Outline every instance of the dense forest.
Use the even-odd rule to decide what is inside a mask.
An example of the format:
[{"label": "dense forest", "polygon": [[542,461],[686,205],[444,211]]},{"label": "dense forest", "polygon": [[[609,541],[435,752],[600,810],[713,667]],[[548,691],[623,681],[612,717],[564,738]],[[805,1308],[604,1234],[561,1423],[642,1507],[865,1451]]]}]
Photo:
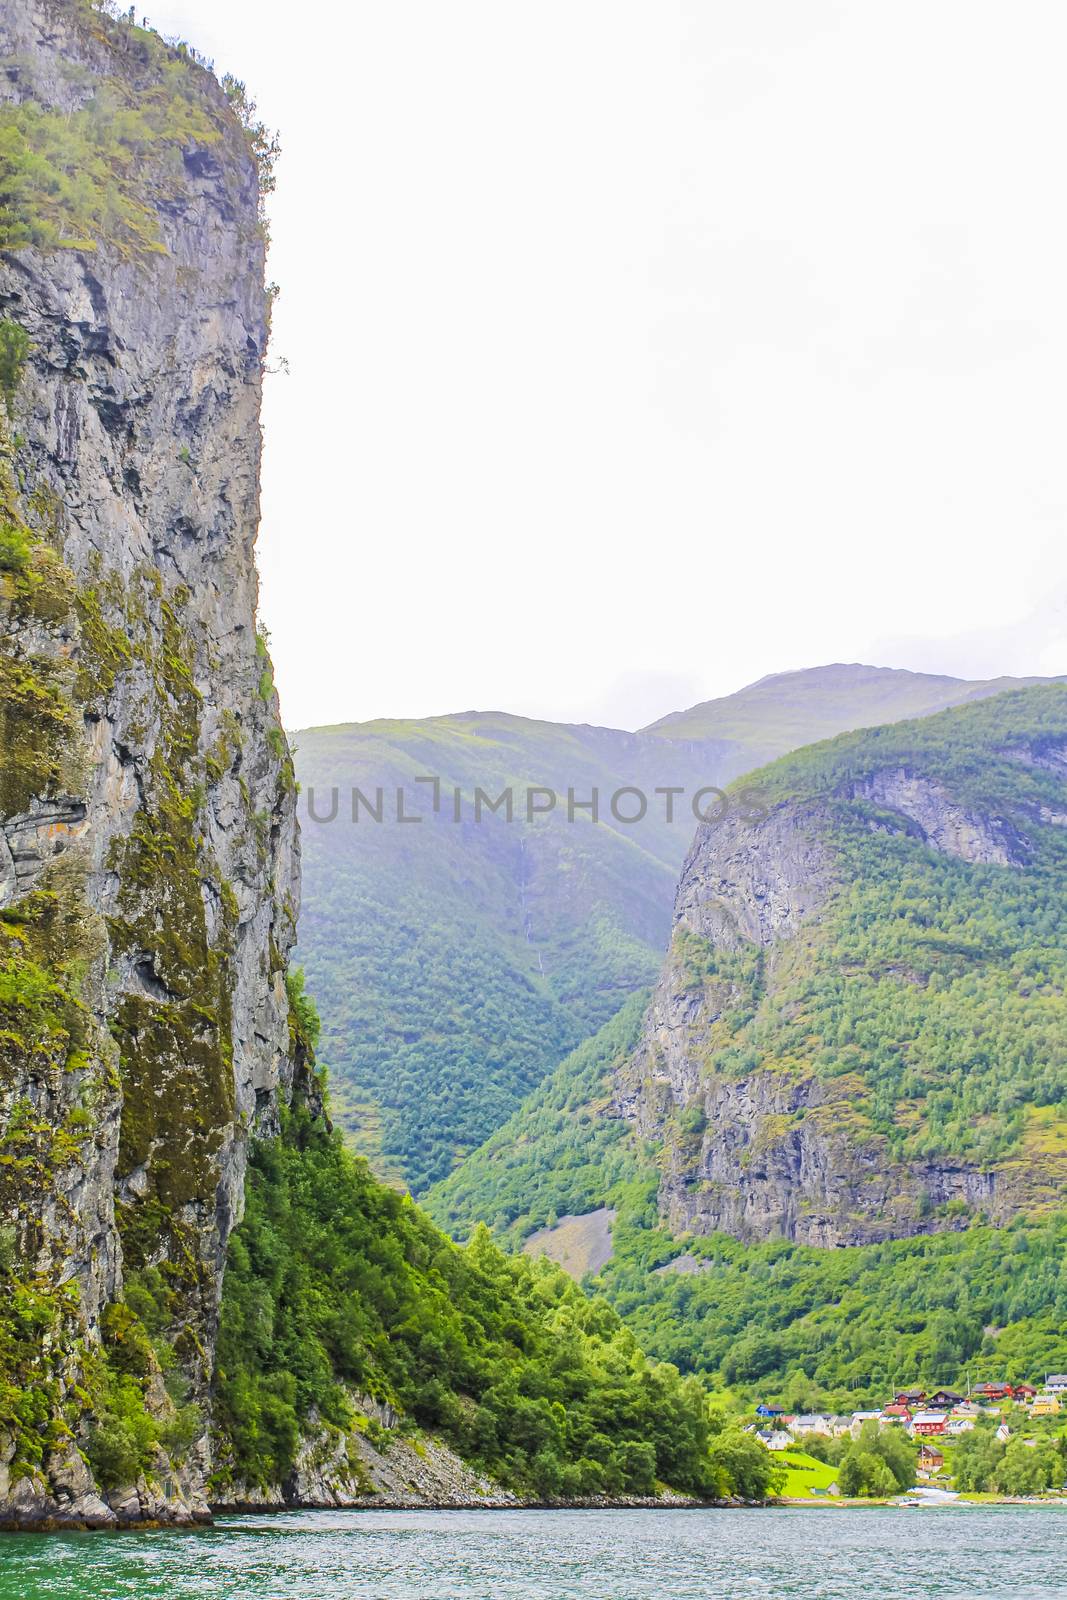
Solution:
[{"label": "dense forest", "polygon": [[461,1238],[480,1220],[489,1223],[498,1236],[515,1246],[533,1231],[555,1222],[560,1215],[582,1213],[614,1201],[625,1186],[653,1173],[651,1158],[643,1169],[627,1124],[621,1119],[602,1115],[612,1087],[612,1071],[635,1047],[649,993],[642,989],[629,998],[613,1019],[569,1056],[480,1149],[426,1195],[423,1203],[436,1223]]},{"label": "dense forest", "polygon": [[724,1235],[678,1241],[658,1225],[654,1151],[637,1147],[623,1122],[598,1115],[610,1086],[612,1066],[634,1045],[640,1021],[639,995],[596,1038],[577,1050],[486,1146],[426,1198],[431,1215],[459,1236],[483,1215],[511,1248],[560,1215],[614,1207],[614,1252],[597,1283],[649,1351],[742,1396],[763,1395],[804,1410],[830,1403],[854,1407],[907,1380],[941,1384],[992,1373],[1022,1378],[1062,1361],[1067,1327],[1067,1210],[1000,1230],[975,1221],[967,1229],[835,1251],[778,1241],[748,1246]]},{"label": "dense forest", "polygon": [[645,1355],[606,1301],[588,1299],[558,1268],[503,1254],[483,1228],[460,1250],[435,1229],[411,1201],[380,1185],[324,1126],[299,1109],[287,1118],[282,1138],[258,1145],[249,1171],[246,1218],[232,1240],[222,1306],[216,1421],[231,1476],[246,1484],[279,1484],[292,1467],[302,1431],[313,1416],[344,1430],[358,1422],[350,1391],[389,1403],[403,1413],[404,1426],[430,1429],[507,1488],[540,1498],[656,1493],[664,1485],[705,1498],[732,1493],[761,1498],[773,1483],[772,1460],[710,1403],[702,1384]]}]

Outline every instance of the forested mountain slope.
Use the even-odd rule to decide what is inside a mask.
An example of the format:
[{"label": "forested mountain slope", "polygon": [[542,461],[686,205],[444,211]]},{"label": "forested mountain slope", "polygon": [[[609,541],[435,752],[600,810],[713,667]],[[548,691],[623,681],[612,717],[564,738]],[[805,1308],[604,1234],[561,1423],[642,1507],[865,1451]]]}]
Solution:
[{"label": "forested mountain slope", "polygon": [[764,1496],[773,1477],[771,1460],[709,1405],[703,1386],[667,1364],[646,1359],[633,1336],[605,1302],[589,1300],[558,1268],[503,1254],[482,1229],[462,1251],[441,1234],[410,1201],[381,1186],[317,1119],[298,1109],[285,1118],[283,1138],[258,1144],[250,1163],[247,1216],[233,1238],[223,1298],[217,1373],[215,1501],[225,1504],[420,1502],[466,1504],[520,1497],[657,1496],[665,1487],[697,1497]]},{"label": "forested mountain slope", "polygon": [[1067,684],[1017,691],[920,721],[843,737],[786,758],[757,777],[768,814],[753,822],[734,814],[700,830],[680,878],[671,950],[635,1053],[617,1084],[616,1106],[642,1134],[665,1143],[662,1206],[674,1229],[764,1238],[777,1234],[813,1243],[851,1243],[923,1230],[935,1221],[984,1213],[997,1222],[1061,1199],[1067,1176],[1067,1121],[1060,1115],[1067,1085]]},{"label": "forested mountain slope", "polygon": [[[706,782],[742,771],[743,760],[721,744],[677,747],[612,730],[564,727],[501,715],[469,716],[406,724],[380,723],[303,732],[295,737],[302,796],[305,878],[301,955],[324,1016],[324,1050],[334,1065],[334,1112],[381,1171],[402,1177],[417,1191],[449,1170],[457,1156],[476,1146],[571,1047],[605,1021],[634,987],[654,978],[669,931],[669,910],[679,863],[696,823],[687,803],[670,825],[654,785],[675,782],[693,792]],[[648,816],[632,827],[611,817],[610,798],[625,783],[650,794]],[[527,789],[549,788],[559,800],[555,810],[526,821]],[[473,803],[479,787],[493,802],[511,786],[514,820]],[[595,827],[584,810],[567,811],[568,789],[581,801],[598,792],[602,821]],[[353,822],[353,788],[374,804],[382,790],[383,820],[377,823],[361,801]],[[407,814],[422,819],[413,825],[397,821],[397,789]],[[433,789],[422,777],[440,779],[438,811]],[[463,792],[458,822],[452,797]]]},{"label": "forested mountain slope", "polygon": [[[326,1051],[334,1069],[336,1115],[377,1168],[421,1191],[502,1123],[529,1090],[573,1047],[609,1017],[628,993],[655,979],[667,941],[677,873],[695,830],[692,797],[706,784],[724,784],[778,752],[857,724],[887,721],[987,693],[995,686],[877,668],[839,666],[780,676],[640,733],[561,725],[491,713],[313,729],[296,735],[296,761],[301,782],[305,885],[300,952],[324,1011]],[[611,797],[627,786],[648,798],[640,821],[621,821],[611,810]],[[514,820],[473,804],[478,787],[494,801],[510,785]],[[551,789],[558,805],[527,821],[527,789]],[[568,820],[568,790],[579,803],[599,794],[598,825],[580,808]],[[627,818],[640,811],[640,796],[622,795],[616,809]],[[405,815],[424,818],[415,824],[397,821],[397,790],[402,789]],[[680,788],[668,823],[666,787]],[[353,788],[369,802],[357,801],[359,822],[352,821]],[[457,823],[454,802],[456,787],[463,794]]]},{"label": "forested mountain slope", "polygon": [[600,1281],[656,1352],[740,1382],[764,1378],[779,1391],[892,1380],[902,1362],[943,1383],[952,1367],[982,1353],[1019,1371],[1062,1357],[1067,1315],[1063,1244],[1067,1181],[1067,685],[1022,690],[916,722],[848,736],[802,751],[745,780],[764,797],[765,814],[743,826],[731,820],[700,830],[681,877],[669,960],[643,1019],[633,1004],[554,1074],[492,1139],[427,1197],[432,1213],[459,1236],[482,1217],[516,1243],[560,1214],[615,1209],[614,1254]]}]

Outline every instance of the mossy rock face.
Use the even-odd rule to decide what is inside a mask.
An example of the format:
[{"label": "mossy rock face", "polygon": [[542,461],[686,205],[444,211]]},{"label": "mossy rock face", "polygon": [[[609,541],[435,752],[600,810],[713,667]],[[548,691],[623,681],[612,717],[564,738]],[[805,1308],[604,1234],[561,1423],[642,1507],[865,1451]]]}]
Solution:
[{"label": "mossy rock face", "polygon": [[[108,920],[112,950],[129,961],[143,992],[123,995],[111,1024],[119,1048],[123,1101],[117,1179],[125,1197],[118,1220],[126,1257],[133,1266],[168,1265],[185,1288],[197,1291],[216,1270],[197,1243],[189,1209],[212,1215],[219,1181],[219,1157],[231,1136],[236,1116],[231,1033],[232,954],[238,912],[232,890],[215,871],[204,842],[199,816],[209,775],[200,753],[202,700],[193,679],[191,650],[179,617],[180,598],[164,600],[157,572],[141,572],[139,596],[129,601],[123,639],[149,685],[144,719],[159,731],[156,746],[144,769],[143,800],[128,836],[116,847],[112,863],[120,879],[116,914]],[[204,882],[214,882],[222,910],[214,942],[208,930]],[[101,620],[96,629],[108,642],[116,632]],[[125,669],[117,647],[109,651],[117,673]]]},{"label": "mossy rock face", "polygon": [[[144,566],[129,585],[105,574],[81,585],[57,555],[59,511],[51,494],[19,495],[6,417],[0,412],[0,823],[63,805],[85,809],[90,768],[84,734],[120,692],[137,703],[144,726],[157,731],[132,826],[113,852],[119,883],[114,914],[106,920],[86,898],[86,855],[77,845],[38,864],[31,888],[0,909],[0,1215],[0,1275],[8,1291],[0,1309],[0,1434],[12,1441],[11,1476],[41,1474],[51,1453],[68,1448],[87,1409],[97,1416],[87,1450],[102,1483],[132,1460],[148,1466],[174,1410],[146,1334],[121,1300],[110,1303],[102,1319],[105,1349],[93,1351],[76,1290],[63,1283],[62,1219],[69,1189],[87,1169],[101,1119],[121,1100],[117,1179],[137,1178],[117,1217],[128,1272],[162,1266],[175,1335],[168,1359],[203,1386],[211,1371],[204,1333],[214,1314],[218,1267],[190,1213],[214,1210],[219,1158],[235,1120],[230,994],[237,907],[232,889],[220,877],[217,939],[210,938],[201,883],[214,874],[199,824],[205,773],[199,750],[201,705],[180,613],[182,596],[166,599],[159,571]],[[109,1032],[99,1022],[108,961],[125,960],[144,993],[126,991],[111,1008]],[[135,1374],[127,1363],[132,1347],[144,1358]]]},{"label": "mossy rock face", "polygon": [[10,817],[26,810],[32,800],[76,785],[80,772],[75,749],[79,723],[72,701],[72,672],[67,659],[75,589],[74,577],[44,540],[44,530],[33,525],[20,504],[13,462],[13,448],[7,416],[0,408],[0,626],[3,636],[0,646],[0,817]]},{"label": "mossy rock face", "polygon": [[135,996],[125,996],[119,1008],[114,1029],[120,1041],[123,1100],[119,1167],[124,1176],[149,1165],[151,1190],[167,1215],[214,1194],[214,1162],[235,1116],[228,1043],[221,1038],[217,1017],[205,1008],[189,1001],[171,1006]]},{"label": "mossy rock face", "polygon": [[[0,209],[0,251],[106,251],[130,263],[145,263],[168,252],[160,227],[160,214],[182,204],[196,180],[208,173],[221,185],[237,212],[260,163],[267,178],[273,154],[260,131],[249,125],[250,110],[236,86],[225,88],[185,44],[173,50],[153,31],[115,20],[82,0],[52,0],[49,7],[62,50],[64,71],[51,87],[59,102],[45,105],[30,94],[0,106],[0,181],[5,199]],[[0,393],[10,400],[10,390],[0,342]]]},{"label": "mossy rock face", "polygon": [[0,811],[9,818],[26,810],[34,796],[63,788],[74,727],[71,710],[62,692],[62,669],[47,657],[33,656],[21,661],[0,650],[0,742],[4,751],[0,788]]}]

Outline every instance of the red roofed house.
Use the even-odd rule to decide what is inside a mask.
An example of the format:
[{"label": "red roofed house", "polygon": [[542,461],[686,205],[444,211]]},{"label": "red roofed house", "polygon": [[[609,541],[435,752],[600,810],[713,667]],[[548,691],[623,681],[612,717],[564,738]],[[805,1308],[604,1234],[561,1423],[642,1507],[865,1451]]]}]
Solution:
[{"label": "red roofed house", "polygon": [[884,1408],[882,1414],[884,1418],[905,1423],[910,1423],[912,1419],[912,1412],[906,1403],[895,1401]]},{"label": "red roofed house", "polygon": [[947,1420],[945,1414],[936,1412],[923,1411],[916,1414],[911,1425],[913,1434],[920,1437],[942,1435],[946,1432]]},{"label": "red roofed house", "polygon": [[997,1402],[1012,1398],[1012,1387],[1010,1383],[983,1383],[977,1385],[973,1391],[973,1397],[985,1402]]}]

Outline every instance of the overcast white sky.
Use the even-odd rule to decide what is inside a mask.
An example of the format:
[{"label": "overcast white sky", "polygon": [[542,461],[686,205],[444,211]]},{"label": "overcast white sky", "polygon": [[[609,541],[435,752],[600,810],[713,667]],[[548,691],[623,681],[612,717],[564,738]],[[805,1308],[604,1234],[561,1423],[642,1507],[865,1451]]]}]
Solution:
[{"label": "overcast white sky", "polygon": [[283,141],[270,272],[280,283],[275,349],[292,367],[268,382],[261,561],[264,604],[288,726],[480,708],[631,726],[777,670],[847,659],[970,675],[1067,671],[1067,491],[1064,387],[1067,382],[1066,9],[1059,0],[642,0],[369,0],[301,6],[272,0],[147,0],[148,18],[244,78]]}]

